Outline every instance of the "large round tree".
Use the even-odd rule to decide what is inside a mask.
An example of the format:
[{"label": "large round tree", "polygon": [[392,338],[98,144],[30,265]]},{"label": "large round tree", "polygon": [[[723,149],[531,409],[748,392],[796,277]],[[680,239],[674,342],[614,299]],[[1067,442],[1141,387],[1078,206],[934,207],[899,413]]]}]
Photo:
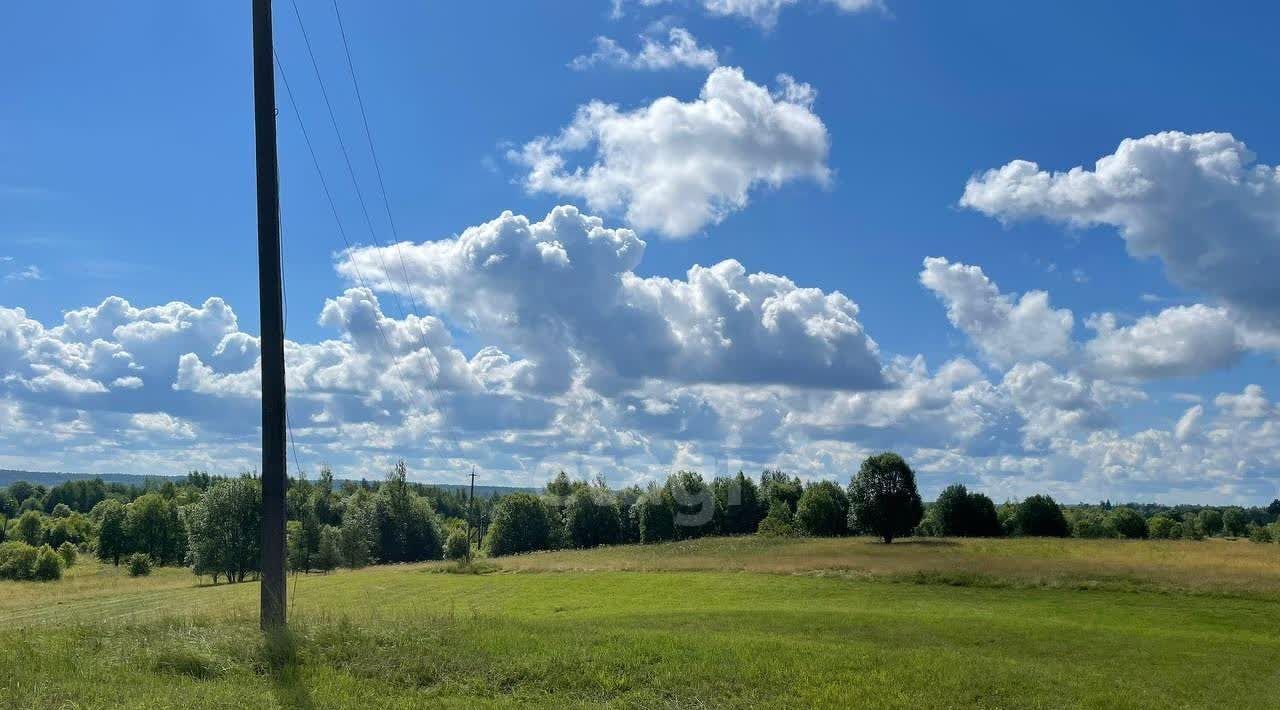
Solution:
[{"label": "large round tree", "polygon": [[550,545],[551,522],[542,500],[532,494],[520,492],[502,497],[495,507],[488,535],[488,547],[490,555],[497,556],[547,549]]},{"label": "large round tree", "polygon": [[879,536],[887,543],[891,543],[894,538],[910,534],[923,518],[924,508],[917,489],[914,472],[897,453],[887,452],[866,458],[849,486],[850,529]]}]

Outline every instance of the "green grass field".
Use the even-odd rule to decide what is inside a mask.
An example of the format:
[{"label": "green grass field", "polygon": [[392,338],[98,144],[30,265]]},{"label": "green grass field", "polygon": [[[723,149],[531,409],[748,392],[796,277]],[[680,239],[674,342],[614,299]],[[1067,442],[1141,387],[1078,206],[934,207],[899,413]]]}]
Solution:
[{"label": "green grass field", "polygon": [[1280,546],[1216,540],[1201,543],[1056,540],[906,541],[887,546],[863,539],[787,540],[740,538],[531,555],[494,561],[484,574],[446,573],[447,564],[395,566],[299,577],[292,588],[292,636],[266,642],[256,628],[257,584],[198,586],[188,571],[167,569],[137,580],[87,560],[56,584],[1,583],[0,706],[20,708],[163,707],[472,707],[530,705],[553,707],[697,707],[1280,708]]}]

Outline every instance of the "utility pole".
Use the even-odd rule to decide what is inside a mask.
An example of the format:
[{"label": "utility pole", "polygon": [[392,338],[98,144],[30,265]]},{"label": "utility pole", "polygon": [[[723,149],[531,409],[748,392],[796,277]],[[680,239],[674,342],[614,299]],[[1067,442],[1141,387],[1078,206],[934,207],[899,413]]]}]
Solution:
[{"label": "utility pole", "polygon": [[[472,536],[473,519],[475,514],[474,507],[474,492],[476,475],[474,466],[472,466],[470,477],[470,495],[468,509],[467,532],[469,542]],[[480,542],[477,538],[477,544]]]},{"label": "utility pole", "polygon": [[286,404],[277,149],[271,0],[252,0],[253,52],[256,163],[262,400],[262,537],[260,623],[262,630],[282,629],[286,622],[285,534],[286,438],[285,408]]}]

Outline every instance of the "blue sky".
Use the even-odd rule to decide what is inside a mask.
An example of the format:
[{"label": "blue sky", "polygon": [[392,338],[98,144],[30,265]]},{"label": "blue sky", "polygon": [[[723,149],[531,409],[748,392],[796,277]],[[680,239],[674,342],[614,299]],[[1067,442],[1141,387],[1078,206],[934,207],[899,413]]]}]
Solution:
[{"label": "blue sky", "polygon": [[[1050,4],[709,0],[625,0],[621,3],[341,3],[341,9],[399,237],[417,246],[409,260],[443,258],[443,241],[510,211],[538,224],[556,205],[571,205],[646,242],[630,277],[689,281],[688,269],[727,261],[856,303],[856,333],[789,340],[774,331],[744,331],[726,351],[694,352],[685,341],[665,365],[631,364],[609,329],[637,314],[571,306],[600,296],[586,272],[564,286],[526,268],[500,282],[425,265],[412,287],[448,339],[449,356],[427,347],[428,326],[404,325],[436,364],[421,369],[409,350],[384,363],[342,295],[358,281],[342,263],[364,263],[385,315],[402,323],[394,298],[410,287],[378,269],[376,248],[346,255],[281,84],[279,128],[290,340],[322,349],[344,376],[298,383],[292,403],[302,466],[366,473],[404,455],[421,478],[454,480],[473,462],[499,481],[534,483],[559,465],[625,482],[658,476],[681,464],[710,470],[780,464],[807,476],[847,478],[862,455],[885,446],[913,454],[927,490],[961,479],[1000,497],[1047,489],[1069,499],[1271,500],[1279,467],[1275,372],[1280,304],[1264,282],[1280,241],[1274,171],[1280,103],[1264,86],[1277,65],[1274,11],[1248,3]],[[257,333],[249,13],[216,4],[86,3],[0,9],[0,59],[13,70],[0,77],[0,299],[14,333],[0,341],[10,436],[0,435],[0,466],[157,472],[253,466],[252,395],[216,378],[202,385],[179,361],[190,353],[216,377],[253,369],[213,352],[228,333]],[[364,246],[391,242],[330,1],[297,2],[377,232],[369,235],[333,133],[291,2],[276,3],[277,49],[350,240]],[[113,297],[138,308],[115,323],[199,320],[207,315],[144,311],[179,301],[195,311],[214,296],[235,312],[235,326],[212,325],[208,341],[126,346],[108,330],[97,334],[131,356],[143,385],[114,386],[87,354],[58,364],[41,337],[89,351],[93,338],[56,330],[67,314]],[[696,160],[611,137],[657,125],[656,100],[670,96],[693,121],[713,64],[741,71],[732,87],[771,97],[759,124],[720,145],[714,120],[700,128]],[[1117,169],[1143,184],[1143,196],[1111,185],[1045,187],[1032,176],[983,176],[1021,159],[1051,173],[1093,163],[1149,136]],[[643,67],[634,59],[644,42],[669,51],[679,30],[704,52],[693,66]],[[584,146],[556,140],[590,101],[615,107]],[[679,293],[642,314],[683,335],[715,310],[671,311]],[[1204,156],[1244,156],[1239,193],[1220,193]],[[526,149],[540,138],[566,169],[541,182]],[[687,185],[709,185],[712,218],[661,227],[698,204]],[[492,346],[516,364],[495,375],[475,358]],[[518,296],[547,301],[543,310],[522,301],[517,323],[493,314]],[[638,192],[669,178],[677,190],[641,208]],[[1011,315],[1001,305],[1040,290],[1048,300]],[[807,324],[849,314],[828,298]],[[934,288],[921,284],[924,258],[940,256]],[[1094,314],[1112,314],[1111,338],[1085,325]],[[1037,329],[1065,309],[1072,315],[1063,333]],[[599,49],[599,36],[623,51],[569,66]],[[793,133],[774,122],[780,115],[812,119]],[[576,270],[582,263],[568,236],[553,230]],[[1064,339],[1057,348],[1028,346],[1029,336]],[[458,286],[486,295],[467,299],[437,293]],[[39,378],[55,370],[98,386]],[[780,73],[812,91],[788,95]],[[359,379],[401,370],[402,383]],[[573,166],[603,168],[590,179],[574,177]],[[973,369],[943,383],[956,362]],[[904,375],[918,355],[925,374]],[[725,183],[745,180],[740,200]]]}]

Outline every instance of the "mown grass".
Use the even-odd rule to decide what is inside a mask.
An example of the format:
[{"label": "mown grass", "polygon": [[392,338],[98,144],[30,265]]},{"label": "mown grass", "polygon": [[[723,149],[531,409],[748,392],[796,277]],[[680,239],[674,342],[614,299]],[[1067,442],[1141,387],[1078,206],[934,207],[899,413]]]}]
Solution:
[{"label": "mown grass", "polygon": [[[80,574],[103,579],[103,590],[48,605],[40,598],[57,585],[0,585],[5,614],[15,613],[0,643],[0,707],[507,707],[960,707],[1023,708],[1275,707],[1280,693],[1280,598],[1267,598],[1266,573],[1252,594],[1220,597],[1168,588],[1158,594],[1084,587],[940,584],[925,575],[912,584],[891,583],[912,574],[902,555],[919,561],[968,555],[992,561],[1029,555],[1075,559],[1079,550],[1037,540],[871,549],[889,576],[818,573],[830,569],[881,569],[862,559],[858,541],[776,541],[743,539],[533,555],[496,561],[496,573],[443,575],[441,564],[382,567],[295,579],[291,636],[267,642],[256,628],[257,585],[167,587],[166,577],[137,580],[87,568]],[[1103,568],[1123,549],[1141,572],[1163,553],[1114,541],[1102,554]],[[1222,570],[1246,569],[1257,545],[1221,543]],[[825,565],[843,544],[857,553],[858,565]],[[146,599],[136,614],[121,609],[119,599]]]}]

